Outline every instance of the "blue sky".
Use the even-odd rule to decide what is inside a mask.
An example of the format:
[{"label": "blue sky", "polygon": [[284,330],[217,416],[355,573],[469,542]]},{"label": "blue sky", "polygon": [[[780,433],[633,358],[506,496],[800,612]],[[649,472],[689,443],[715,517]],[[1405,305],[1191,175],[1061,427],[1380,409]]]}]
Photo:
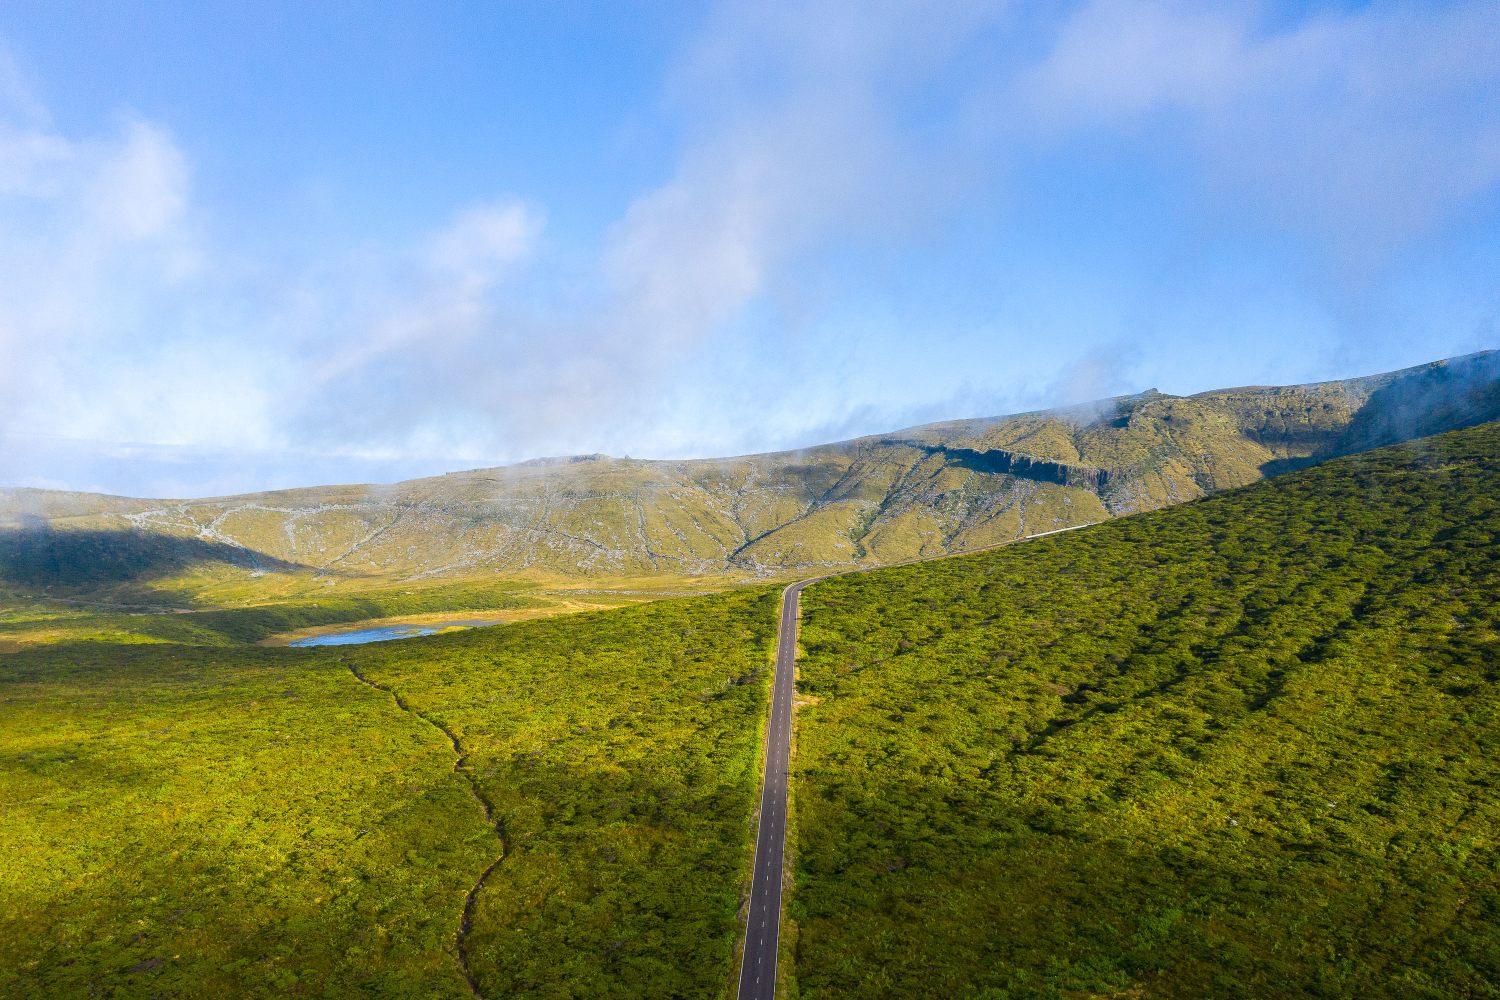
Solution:
[{"label": "blue sky", "polygon": [[53,2],[0,8],[0,484],[188,497],[332,482],[385,481],[543,455],[593,452],[662,458],[777,450],[936,420],[1019,411],[1155,387],[1167,392],[1353,377],[1500,345],[1500,9],[1495,4],[979,3],[72,4]]}]

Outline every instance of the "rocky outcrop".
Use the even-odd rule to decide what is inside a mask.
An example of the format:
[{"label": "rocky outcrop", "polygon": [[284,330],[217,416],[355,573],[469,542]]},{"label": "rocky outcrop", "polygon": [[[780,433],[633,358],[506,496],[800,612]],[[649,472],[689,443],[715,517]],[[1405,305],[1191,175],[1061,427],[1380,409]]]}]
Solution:
[{"label": "rocky outcrop", "polygon": [[1101,492],[1112,482],[1116,482],[1125,476],[1126,470],[1101,468],[1066,463],[1002,449],[973,449],[909,440],[892,440],[888,442],[918,448],[930,454],[940,454],[964,467],[987,474],[1010,475],[1023,479]]}]

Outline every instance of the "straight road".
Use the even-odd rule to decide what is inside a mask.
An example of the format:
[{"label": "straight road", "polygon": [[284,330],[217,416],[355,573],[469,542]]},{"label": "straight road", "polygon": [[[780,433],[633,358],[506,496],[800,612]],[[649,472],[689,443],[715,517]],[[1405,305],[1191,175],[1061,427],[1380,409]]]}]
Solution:
[{"label": "straight road", "polygon": [[[778,648],[766,748],[766,758],[750,902],[737,1000],[774,1000],[775,993],[785,837],[799,601],[803,588],[829,578],[825,576],[792,584],[784,592],[778,635]],[[847,572],[864,572],[984,551],[1089,526],[1079,525],[981,547],[884,566],[866,567]]]},{"label": "straight road", "polygon": [[779,937],[790,752],[799,597],[801,590],[817,580],[795,583],[784,592],[779,629],[779,638],[765,756],[766,760],[744,952],[738,992],[738,1000],[774,1000]]}]

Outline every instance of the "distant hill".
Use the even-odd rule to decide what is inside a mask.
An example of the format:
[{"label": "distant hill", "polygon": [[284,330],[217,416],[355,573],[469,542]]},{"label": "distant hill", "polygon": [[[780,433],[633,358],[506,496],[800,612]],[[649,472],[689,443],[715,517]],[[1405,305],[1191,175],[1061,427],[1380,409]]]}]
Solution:
[{"label": "distant hill", "polygon": [[168,573],[206,559],[254,573],[315,573],[329,577],[416,580],[476,575],[619,576],[659,573],[761,576],[862,564],[886,564],[978,547],[1177,503],[1337,456],[1500,418],[1500,354],[1485,352],[1372,377],[1296,386],[1235,388],[1182,397],[1151,391],[1072,407],[1009,416],[931,424],[797,451],[713,460],[643,461],[597,455],[541,460],[378,486],[329,486],[198,500],[146,500],[31,489],[0,489],[0,579],[22,584],[77,584],[94,572],[112,578]]}]

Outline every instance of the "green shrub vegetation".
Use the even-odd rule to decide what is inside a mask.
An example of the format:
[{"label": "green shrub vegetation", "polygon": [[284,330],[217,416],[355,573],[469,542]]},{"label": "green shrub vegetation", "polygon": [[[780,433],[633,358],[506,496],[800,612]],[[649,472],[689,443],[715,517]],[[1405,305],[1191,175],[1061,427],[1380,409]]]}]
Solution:
[{"label": "green shrub vegetation", "polygon": [[0,880],[0,952],[6,956],[0,991],[11,996],[226,996],[321,989],[326,980],[365,983],[383,995],[461,996],[445,946],[451,943],[453,900],[462,898],[468,873],[487,864],[492,846],[441,733],[399,711],[328,658],[293,650],[204,651],[174,646],[58,645],[6,657],[0,677],[4,865]]},{"label": "green shrub vegetation", "polygon": [[465,658],[446,661],[438,670],[415,645],[392,654],[372,644],[346,655],[361,674],[409,694],[410,703],[459,736],[484,795],[503,818],[509,857],[478,899],[471,951],[476,976],[493,996],[600,997],[714,996],[727,983],[742,876],[747,868],[768,664],[776,628],[777,591],[763,589],[739,594],[653,604],[628,612],[605,612],[482,632],[484,645],[465,645]]},{"label": "green shrub vegetation", "polygon": [[801,709],[796,769],[796,994],[804,998],[1275,997],[1486,997],[1500,995],[1500,727],[1500,638],[1500,429],[1492,424],[1333,462],[1204,500],[986,554],[830,580],[805,591],[800,690],[817,701]]},{"label": "green shrub vegetation", "polygon": [[[72,642],[38,645],[0,658],[0,995],[20,997],[467,996],[453,949],[468,895],[481,878],[464,943],[476,984],[488,997],[713,997],[730,981],[736,911],[745,874],[776,593],[759,590],[360,647],[292,649]],[[476,794],[492,806],[496,827],[487,823]]]}]

